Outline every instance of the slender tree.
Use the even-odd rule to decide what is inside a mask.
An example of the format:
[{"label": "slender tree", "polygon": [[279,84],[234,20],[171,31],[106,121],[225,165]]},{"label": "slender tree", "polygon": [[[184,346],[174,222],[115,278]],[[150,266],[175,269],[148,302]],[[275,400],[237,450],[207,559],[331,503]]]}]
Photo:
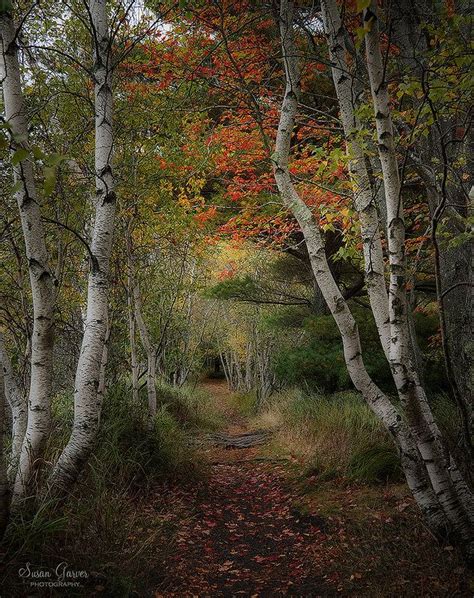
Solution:
[{"label": "slender tree", "polygon": [[[20,454],[14,490],[14,500],[24,499],[30,494],[35,472],[41,460],[42,451],[50,429],[50,408],[52,373],[53,343],[54,279],[48,263],[48,257],[41,215],[40,203],[35,184],[32,157],[28,141],[28,124],[22,91],[17,42],[19,32],[13,23],[11,2],[3,2],[0,16],[1,53],[0,60],[0,76],[2,83],[5,119],[10,135],[11,152],[15,185],[15,194],[19,209],[28,264],[33,306],[33,328],[31,338],[31,368],[27,424]],[[20,409],[20,428],[18,439],[24,426]],[[15,442],[15,453],[18,446]]]},{"label": "slender tree", "polygon": [[112,50],[107,17],[106,0],[91,0],[89,4],[90,24],[95,56],[94,75],[95,97],[95,220],[92,234],[90,271],[88,280],[87,305],[84,333],[76,375],[74,395],[74,423],[70,439],[53,470],[49,480],[50,493],[61,496],[77,478],[95,445],[100,419],[102,396],[98,391],[108,320],[109,278],[109,268],[113,237],[116,205],[116,195],[114,189],[113,161]]},{"label": "slender tree", "polygon": [[386,209],[389,265],[390,276],[389,297],[390,332],[389,361],[400,397],[403,402],[407,418],[416,437],[420,452],[425,462],[433,487],[447,517],[455,530],[468,545],[472,540],[471,533],[474,522],[473,497],[463,480],[453,458],[448,455],[443,438],[435,422],[417,371],[410,338],[406,284],[405,230],[403,194],[401,187],[384,61],[382,57],[376,4],[372,2],[363,14],[366,32],[366,60],[376,124],[378,150],[384,184]]},{"label": "slender tree", "polygon": [[[311,211],[298,194],[292,182],[288,166],[291,140],[300,94],[300,74],[293,28],[293,3],[284,1],[280,6],[280,25],[286,80],[286,86],[273,158],[275,177],[281,197],[296,217],[305,237],[315,277],[342,336],[346,364],[353,383],[393,435],[401,453],[402,463],[410,488],[434,530],[451,528],[463,546],[468,557],[472,555],[471,531],[472,497],[453,460],[445,451],[441,435],[434,421],[415,368],[410,337],[405,286],[403,205],[400,201],[400,187],[387,92],[382,65],[378,32],[373,22],[374,18],[365,12],[367,39],[367,63],[377,125],[379,156],[381,162],[387,213],[391,278],[388,306],[382,303],[386,294],[382,263],[378,262],[378,275],[369,293],[382,344],[391,366],[393,377],[403,405],[403,414],[399,413],[369,377],[363,363],[356,323],[330,272],[324,251],[323,239]],[[333,0],[323,0],[324,17],[333,65],[333,74],[347,134],[351,132],[355,123],[353,95],[354,87],[349,88],[345,82],[349,76],[343,53],[343,34],[337,6]],[[355,201],[361,215],[366,261],[373,254],[371,240],[375,238],[375,256],[382,256],[375,210],[371,209],[372,198],[360,147],[350,134],[348,144],[351,152],[351,174],[357,190],[367,202]],[[372,239],[365,239],[368,229],[372,231]],[[390,334],[387,334],[387,313],[389,317]],[[366,264],[366,277],[372,274]]]},{"label": "slender tree", "polygon": [[22,445],[25,434],[27,422],[27,405],[24,394],[21,389],[12,367],[11,361],[6,350],[3,332],[0,330],[0,361],[2,365],[4,387],[6,400],[12,414],[11,435],[11,453],[9,461],[9,477],[11,478],[15,476]]}]

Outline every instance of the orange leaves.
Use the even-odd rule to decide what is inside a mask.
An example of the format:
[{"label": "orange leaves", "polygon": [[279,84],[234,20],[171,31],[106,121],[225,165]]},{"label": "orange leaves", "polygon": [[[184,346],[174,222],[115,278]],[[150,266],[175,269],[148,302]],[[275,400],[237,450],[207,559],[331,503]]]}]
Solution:
[{"label": "orange leaves", "polygon": [[283,211],[275,215],[258,215],[257,208],[253,210],[248,209],[239,214],[239,215],[229,219],[227,223],[219,227],[218,234],[229,237],[235,242],[240,242],[250,239],[257,244],[275,248],[284,245],[288,236],[298,230],[298,226],[295,220]]},{"label": "orange leaves", "polygon": [[200,228],[203,228],[207,223],[215,218],[217,214],[217,210],[216,206],[212,206],[207,209],[198,212],[194,217],[195,222],[197,223]]},{"label": "orange leaves", "polygon": [[217,276],[219,280],[226,280],[234,277],[236,273],[237,267],[235,262],[231,261],[219,272]]}]

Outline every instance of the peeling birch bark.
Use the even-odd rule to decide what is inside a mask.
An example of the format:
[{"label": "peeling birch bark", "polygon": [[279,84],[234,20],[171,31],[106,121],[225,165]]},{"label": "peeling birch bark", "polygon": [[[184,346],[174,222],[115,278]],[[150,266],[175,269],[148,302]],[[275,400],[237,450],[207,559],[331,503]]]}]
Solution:
[{"label": "peeling birch bark", "polygon": [[[39,203],[35,186],[33,166],[29,152],[28,137],[28,125],[24,107],[16,40],[16,31],[11,14],[4,9],[0,14],[1,53],[0,58],[0,78],[2,83],[5,115],[11,137],[11,150],[13,156],[17,151],[29,153],[13,166],[14,178],[17,189],[15,194],[19,209],[28,265],[33,307],[33,329],[31,339],[31,366],[30,385],[28,397],[28,419],[21,449],[18,459],[18,467],[14,490],[14,501],[23,499],[31,494],[35,472],[41,461],[42,452],[50,429],[51,420],[50,409],[52,376],[54,291],[53,276],[48,264],[48,256]],[[20,407],[20,419],[23,417]]]},{"label": "peeling birch bark", "polygon": [[445,448],[442,436],[435,422],[425,394],[414,366],[407,307],[404,208],[396,152],[385,71],[381,51],[376,2],[372,3],[362,14],[366,27],[366,57],[376,124],[379,157],[383,174],[387,211],[387,231],[390,276],[389,297],[390,332],[389,361],[398,392],[409,424],[416,438],[419,451],[423,458],[432,486],[443,509],[454,530],[466,547],[467,553],[474,557],[473,524],[473,498],[456,465]]},{"label": "peeling birch bark", "polygon": [[446,520],[424,470],[414,438],[401,416],[383,392],[377,387],[368,374],[362,359],[362,352],[357,325],[330,271],[326,257],[323,239],[318,226],[311,211],[298,194],[292,182],[289,170],[289,160],[291,137],[295,121],[300,93],[300,75],[296,48],[293,37],[293,21],[294,3],[287,0],[282,0],[280,11],[280,28],[285,69],[286,87],[282,105],[273,160],[275,178],[281,198],[296,218],[305,238],[315,279],[334,318],[342,337],[345,361],[352,381],[376,416],[381,420],[392,435],[399,449],[403,468],[409,486],[430,527],[437,533],[446,528]]},{"label": "peeling birch bark", "polygon": [[113,136],[112,75],[111,52],[105,0],[90,0],[89,5],[93,33],[95,60],[94,73],[95,97],[95,168],[96,180],[95,217],[91,245],[91,268],[88,281],[87,306],[83,339],[76,374],[74,396],[74,421],[71,436],[52,472],[48,484],[51,495],[62,497],[81,472],[94,447],[99,427],[102,399],[99,389],[101,367],[108,321],[109,277],[110,258],[113,238],[116,201],[112,163],[113,159]]},{"label": "peeling birch bark", "polygon": [[384,352],[388,358],[390,331],[387,290],[384,273],[384,263],[376,201],[376,195],[372,188],[366,165],[364,152],[357,137],[361,124],[356,114],[360,86],[346,59],[345,38],[338,7],[335,0],[322,0],[323,21],[328,43],[329,53],[332,66],[332,75],[340,109],[340,115],[347,144],[346,148],[349,158],[349,171],[353,187],[354,206],[359,216],[363,246],[365,281],[372,311]]}]

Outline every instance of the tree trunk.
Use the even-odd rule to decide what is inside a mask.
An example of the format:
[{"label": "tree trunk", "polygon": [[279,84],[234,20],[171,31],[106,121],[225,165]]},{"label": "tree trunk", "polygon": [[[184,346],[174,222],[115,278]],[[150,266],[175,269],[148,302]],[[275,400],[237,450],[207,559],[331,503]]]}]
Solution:
[{"label": "tree trunk", "polygon": [[132,390],[132,398],[135,403],[138,403],[139,398],[138,393],[138,365],[135,333],[135,319],[133,311],[133,301],[131,293],[132,292],[129,286],[127,290],[128,314],[129,326],[130,361]]},{"label": "tree trunk", "polygon": [[134,278],[133,273],[131,273],[133,288],[134,310],[134,314],[142,344],[147,356],[147,384],[148,406],[148,413],[150,421],[150,427],[156,414],[157,408],[156,377],[156,350],[151,341],[147,327],[143,318],[141,297],[138,283]]},{"label": "tree trunk", "polygon": [[112,164],[113,153],[112,100],[112,79],[110,45],[106,8],[106,0],[90,0],[89,6],[95,49],[94,83],[95,87],[95,133],[96,211],[91,246],[91,267],[88,283],[87,308],[84,333],[76,374],[74,398],[74,422],[71,436],[50,477],[49,484],[52,493],[61,495],[74,483],[93,450],[99,427],[102,399],[98,392],[99,381],[108,319],[108,276],[113,237],[116,202]]},{"label": "tree trunk", "polygon": [[98,394],[101,402],[105,394],[107,386],[106,379],[106,372],[108,360],[109,348],[109,344],[111,332],[111,326],[109,322],[107,325],[105,337],[100,368],[99,382],[98,387]]},{"label": "tree trunk", "polygon": [[[9,489],[8,478],[6,468],[6,461],[4,453],[4,449],[5,417],[6,399],[4,375],[4,368],[0,366],[0,541],[3,539],[4,533],[8,523],[9,517]],[[0,361],[2,358],[2,354],[0,354]]]},{"label": "tree trunk", "polygon": [[15,377],[12,367],[10,359],[7,353],[4,341],[3,333],[0,330],[0,362],[2,365],[2,372],[6,399],[11,411],[11,445],[12,443],[8,476],[10,480],[15,476],[22,445],[26,430],[27,422],[27,406],[25,398]]},{"label": "tree trunk", "polygon": [[[432,220],[432,237],[435,254],[437,297],[439,305],[442,342],[448,377],[464,426],[465,469],[469,470],[473,456],[472,434],[474,424],[472,398],[472,369],[473,329],[472,308],[474,295],[472,273],[472,242],[447,247],[440,251],[436,228],[442,216],[446,233],[452,238],[467,230],[463,219],[468,215],[472,165],[468,158],[469,151],[472,147],[472,135],[462,143],[453,144],[450,132],[455,129],[457,122],[434,113],[428,136],[418,136],[410,154],[411,162],[425,185],[427,202]],[[426,103],[429,92],[427,54],[429,39],[421,24],[428,23],[443,28],[443,23],[431,3],[424,0],[399,0],[390,10],[390,25],[394,42],[401,50],[398,59],[402,67],[409,69],[413,78],[423,83],[424,95],[418,102]],[[455,181],[448,175],[450,166],[455,158],[465,159],[467,176],[457,176]],[[458,124],[465,126],[461,119]]]},{"label": "tree trunk", "polygon": [[377,208],[377,193],[372,187],[367,167],[364,151],[358,140],[358,132],[362,126],[356,112],[361,94],[359,79],[350,67],[346,58],[345,37],[338,6],[334,0],[323,0],[322,5],[324,27],[328,42],[329,53],[332,66],[332,75],[340,109],[340,115],[346,140],[346,149],[350,157],[349,170],[353,186],[354,206],[359,216],[363,246],[365,281],[371,307],[384,353],[388,357],[390,332],[388,306],[388,297],[384,273],[384,264]]},{"label": "tree trunk", "polygon": [[[376,3],[372,2],[369,8],[364,11],[363,18],[366,25],[366,56],[376,124],[379,157],[383,174],[387,213],[387,229],[390,276],[389,299],[390,329],[389,362],[409,424],[415,436],[434,490],[443,509],[455,532],[465,545],[467,554],[474,557],[474,546],[470,521],[473,510],[473,502],[452,459],[447,454],[441,433],[437,427],[416,370],[411,343],[407,307],[404,211],[390,109],[387,83],[380,45]],[[454,470],[456,480],[450,475]]]},{"label": "tree trunk", "polygon": [[297,51],[293,38],[293,2],[282,0],[280,14],[280,26],[285,67],[286,83],[285,94],[282,105],[275,149],[273,157],[275,178],[282,200],[295,216],[305,237],[315,278],[341,334],[345,360],[349,374],[355,386],[361,393],[369,406],[390,432],[398,445],[407,482],[430,527],[438,533],[446,528],[446,518],[428,481],[413,437],[400,415],[388,399],[370,378],[364,365],[357,325],[330,271],[325,252],[322,236],[311,211],[298,194],[292,182],[288,166],[291,140],[300,94],[300,75],[297,56]]},{"label": "tree trunk", "polygon": [[33,327],[31,339],[31,367],[27,425],[19,458],[18,469],[14,489],[15,499],[26,498],[32,489],[34,474],[40,463],[43,448],[50,430],[51,417],[50,410],[52,375],[53,341],[53,320],[54,300],[53,277],[48,264],[48,256],[35,184],[33,166],[28,143],[28,125],[24,107],[17,51],[16,32],[11,15],[6,7],[0,14],[1,55],[0,62],[0,76],[2,81],[5,117],[11,136],[11,149],[14,162],[13,171],[17,190],[15,194],[19,209],[28,264],[33,306]]}]

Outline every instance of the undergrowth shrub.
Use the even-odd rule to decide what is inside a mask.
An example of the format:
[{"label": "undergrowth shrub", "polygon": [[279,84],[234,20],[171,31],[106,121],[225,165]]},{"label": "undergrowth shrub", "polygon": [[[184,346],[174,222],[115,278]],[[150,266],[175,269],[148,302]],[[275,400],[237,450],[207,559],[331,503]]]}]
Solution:
[{"label": "undergrowth shrub", "polygon": [[[276,358],[275,369],[278,379],[290,385],[299,386],[303,384],[313,392],[324,394],[353,389],[344,359],[340,334],[334,321],[331,316],[313,316],[305,317],[302,323],[302,328],[305,332],[303,341],[297,346],[283,346]],[[369,373],[382,388],[392,389],[392,382],[388,365],[381,349],[375,324],[370,316],[355,309],[354,314],[357,320],[362,343],[365,349],[364,360]]]},{"label": "undergrowth shrub", "polygon": [[[115,384],[107,393],[104,399],[100,429],[95,450],[88,465],[89,473],[103,484],[120,482],[129,483],[134,479],[187,475],[197,467],[196,456],[188,441],[188,429],[199,427],[211,427],[217,425],[217,419],[209,405],[209,400],[205,393],[192,391],[186,388],[178,389],[165,385],[158,386],[159,405],[153,428],[149,430],[145,400],[134,403],[127,385],[123,382]],[[53,429],[48,448],[48,462],[55,462],[68,438],[73,416],[72,396],[60,395],[53,402]]]},{"label": "undergrowth shrub", "polygon": [[230,397],[230,402],[233,406],[239,413],[241,415],[245,417],[249,417],[253,416],[257,413],[258,409],[257,402],[258,404],[256,391],[250,391],[248,392],[237,392]]},{"label": "undergrowth shrub", "polygon": [[[344,358],[340,334],[332,316],[324,315],[309,315],[299,308],[289,309],[278,317],[269,318],[269,322],[276,330],[301,329],[300,342],[287,344],[282,342],[275,358],[275,370],[278,380],[289,386],[303,387],[316,394],[327,394],[354,388],[347,371]],[[382,350],[374,320],[369,310],[353,305],[351,309],[357,322],[362,345],[364,349],[364,362],[369,374],[380,387],[387,392],[395,392],[393,381],[387,361]],[[442,352],[431,344],[431,339],[437,334],[439,325],[436,315],[432,316],[417,312],[414,316],[414,321],[418,342],[423,355],[425,385],[433,394],[448,388],[443,362]]]},{"label": "undergrowth shrub", "polygon": [[[77,568],[104,571],[106,578],[107,596],[127,596],[132,579],[145,578],[151,561],[161,559],[171,541],[174,528],[165,506],[161,502],[161,489],[157,494],[154,489],[179,479],[186,480],[206,475],[205,463],[200,459],[189,441],[189,434],[195,426],[216,426],[217,418],[212,413],[207,398],[202,392],[194,394],[188,389],[175,390],[163,387],[159,389],[161,399],[153,428],[149,429],[145,401],[134,403],[126,382],[115,384],[105,396],[97,445],[78,483],[63,508],[59,509],[45,497],[30,517],[23,512],[13,517],[5,538],[5,549],[10,563],[23,564],[33,557],[46,565],[57,566],[57,554]],[[68,439],[73,419],[73,401],[70,395],[62,394],[55,397],[52,408],[53,426],[46,453],[46,462],[51,464],[55,462]],[[162,554],[156,554],[156,536],[163,540]],[[160,481],[160,486],[153,485],[152,481]],[[161,571],[161,563],[154,570]],[[122,566],[126,556],[126,566]],[[44,476],[48,473],[46,466]]]},{"label": "undergrowth shrub", "polygon": [[196,456],[189,445],[184,427],[188,420],[180,421],[166,404],[159,405],[153,428],[149,429],[147,423],[146,403],[134,404],[125,385],[117,385],[108,392],[104,402],[102,420],[96,450],[90,464],[91,468],[101,480],[119,479],[126,483],[135,479],[140,480],[161,477],[187,475],[196,468]]}]

